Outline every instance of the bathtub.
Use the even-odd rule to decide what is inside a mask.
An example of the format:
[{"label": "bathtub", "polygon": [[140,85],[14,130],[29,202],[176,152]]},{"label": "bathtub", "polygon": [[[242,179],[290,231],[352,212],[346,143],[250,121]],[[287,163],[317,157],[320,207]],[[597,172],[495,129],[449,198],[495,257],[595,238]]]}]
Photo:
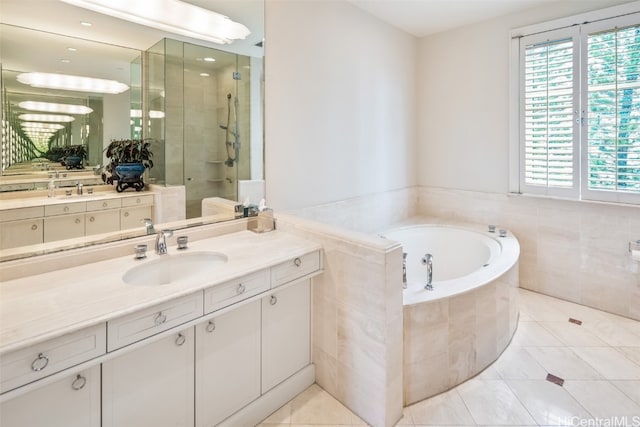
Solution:
[{"label": "bathtub", "polygon": [[[467,224],[459,226],[420,224],[391,229],[382,233],[383,237],[400,242],[406,255],[407,289],[403,290],[403,348],[404,403],[408,405],[445,391],[473,377],[495,361],[509,343],[517,326],[518,312],[517,300],[519,243],[510,231],[505,237],[499,237],[498,232],[490,233],[487,226]],[[433,290],[424,290],[428,270],[420,261],[428,253],[433,256]]]}]

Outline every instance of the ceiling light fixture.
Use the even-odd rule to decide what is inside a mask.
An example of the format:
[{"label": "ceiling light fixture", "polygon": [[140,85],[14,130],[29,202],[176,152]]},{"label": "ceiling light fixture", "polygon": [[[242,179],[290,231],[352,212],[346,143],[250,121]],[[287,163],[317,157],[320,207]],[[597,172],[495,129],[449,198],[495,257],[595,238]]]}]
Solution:
[{"label": "ceiling light fixture", "polygon": [[70,75],[33,72],[31,73],[22,73],[17,76],[17,80],[21,83],[34,87],[98,93],[119,94],[129,89],[128,85],[117,81]]},{"label": "ceiling light fixture", "polygon": [[94,111],[90,108],[83,105],[65,104],[43,102],[31,101],[23,101],[18,104],[18,107],[33,111],[38,111],[55,113],[76,114],[88,114]]},{"label": "ceiling light fixture", "polygon": [[[165,113],[161,111],[154,110],[150,110],[149,113],[149,118],[163,118],[165,117]],[[139,109],[132,109],[130,112],[130,117],[135,118],[141,118],[142,116],[142,111]]]},{"label": "ceiling light fixture", "polygon": [[206,62],[215,62],[216,60],[215,58],[211,57],[206,57],[202,59]]},{"label": "ceiling light fixture", "polygon": [[29,113],[25,114],[22,114],[17,117],[22,120],[26,121],[49,122],[70,122],[75,120],[75,118],[71,116],[65,115],[56,115],[38,114],[34,114]]},{"label": "ceiling light fixture", "polygon": [[250,33],[247,27],[220,14],[179,0],[150,0],[142,1],[120,0],[60,0],[66,3],[146,26],[194,38],[221,44],[231,44],[234,40],[246,38]]},{"label": "ceiling light fixture", "polygon": [[20,126],[24,129],[37,129],[52,130],[56,130],[63,129],[64,127],[65,126],[57,123],[29,122],[22,122]]},{"label": "ceiling light fixture", "polygon": [[92,25],[92,23],[84,21],[82,21],[81,20],[80,25],[87,27],[91,27]]}]

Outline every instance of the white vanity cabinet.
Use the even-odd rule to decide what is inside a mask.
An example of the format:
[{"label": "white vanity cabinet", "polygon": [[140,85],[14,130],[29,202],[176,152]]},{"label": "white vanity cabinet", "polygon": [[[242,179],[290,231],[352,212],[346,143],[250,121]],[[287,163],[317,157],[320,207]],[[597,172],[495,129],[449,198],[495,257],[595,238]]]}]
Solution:
[{"label": "white vanity cabinet", "polygon": [[102,427],[135,427],[148,426],[159,427],[192,426],[194,422],[194,332],[192,326],[107,361],[102,364]]},{"label": "white vanity cabinet", "polygon": [[2,403],[0,407],[0,427],[100,427],[101,423],[100,416],[101,397],[100,390],[100,366],[96,365],[91,368],[71,375],[67,377]]},{"label": "white vanity cabinet", "polygon": [[75,214],[59,215],[44,218],[44,242],[46,243],[61,240],[82,237],[85,235],[85,217],[84,213],[79,213]]},{"label": "white vanity cabinet", "polygon": [[35,218],[32,219],[4,222],[0,222],[0,249],[7,249],[20,246],[25,246],[39,244],[43,243],[43,220],[40,218]]},{"label": "white vanity cabinet", "polygon": [[262,393],[266,392],[309,364],[310,359],[310,281],[307,279],[277,291],[261,299],[262,309]]},{"label": "white vanity cabinet", "polygon": [[197,427],[213,426],[260,396],[261,390],[260,384],[261,308],[260,300],[256,300],[241,306],[196,326],[196,423]]}]

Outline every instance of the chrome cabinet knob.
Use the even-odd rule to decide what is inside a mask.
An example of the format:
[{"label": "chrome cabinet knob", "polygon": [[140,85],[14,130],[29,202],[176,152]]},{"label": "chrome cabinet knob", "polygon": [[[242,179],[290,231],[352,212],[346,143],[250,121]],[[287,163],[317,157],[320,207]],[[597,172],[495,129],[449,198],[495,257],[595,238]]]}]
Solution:
[{"label": "chrome cabinet knob", "polygon": [[161,312],[159,313],[158,313],[154,319],[154,322],[156,326],[159,326],[165,323],[167,319],[166,315]]},{"label": "chrome cabinet knob", "polygon": [[207,324],[206,327],[206,331],[210,333],[214,331],[216,328],[215,322],[214,320],[210,320]]},{"label": "chrome cabinet knob", "polygon": [[238,284],[238,285],[236,290],[238,295],[244,293],[246,289],[245,287],[242,283]]},{"label": "chrome cabinet knob", "polygon": [[72,389],[78,391],[85,387],[87,381],[86,377],[81,376],[83,375],[78,374],[76,378],[74,380],[71,385]]},{"label": "chrome cabinet knob", "polygon": [[301,258],[297,257],[294,260],[294,264],[296,267],[300,267],[302,263],[302,262]]},{"label": "chrome cabinet knob", "polygon": [[39,354],[36,359],[32,362],[31,367],[33,371],[37,372],[41,371],[46,368],[49,362],[49,358],[42,353],[39,353]]},{"label": "chrome cabinet knob", "polygon": [[33,224],[31,227],[31,230],[35,230],[34,231],[38,229],[38,225],[37,224]]},{"label": "chrome cabinet knob", "polygon": [[278,300],[276,296],[275,295],[271,295],[270,300],[270,305],[274,306],[275,305],[277,304]]}]

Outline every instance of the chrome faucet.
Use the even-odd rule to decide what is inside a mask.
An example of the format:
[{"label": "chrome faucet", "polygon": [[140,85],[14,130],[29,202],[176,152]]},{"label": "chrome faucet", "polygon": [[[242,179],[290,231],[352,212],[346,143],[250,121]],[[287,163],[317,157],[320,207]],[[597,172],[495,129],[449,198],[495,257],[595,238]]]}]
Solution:
[{"label": "chrome faucet", "polygon": [[144,218],[142,221],[144,222],[146,230],[146,234],[148,235],[155,234],[155,231],[154,226],[152,220],[149,218]]},{"label": "chrome faucet", "polygon": [[166,254],[167,252],[167,246],[166,239],[167,237],[171,237],[173,234],[173,230],[162,230],[164,231],[159,231],[157,234],[155,247],[156,249],[156,253],[159,255]]},{"label": "chrome faucet", "polygon": [[428,254],[425,254],[421,261],[423,265],[427,265],[427,279],[426,283],[424,287],[427,290],[433,290],[432,280],[433,274],[433,258],[432,254],[426,253]]},{"label": "chrome faucet", "polygon": [[405,252],[403,252],[403,264],[402,268],[403,276],[403,289],[407,289],[407,274],[406,263],[407,253]]}]

